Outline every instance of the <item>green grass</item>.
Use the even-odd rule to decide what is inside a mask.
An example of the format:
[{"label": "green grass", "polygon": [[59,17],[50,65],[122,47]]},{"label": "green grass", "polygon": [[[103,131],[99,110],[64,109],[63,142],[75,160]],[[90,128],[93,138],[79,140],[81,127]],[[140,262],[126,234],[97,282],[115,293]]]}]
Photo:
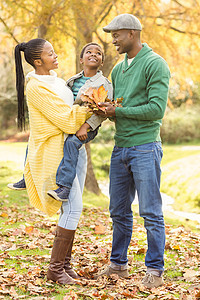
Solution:
[{"label": "green grass", "polygon": [[[175,210],[181,210],[191,212],[200,213],[200,143],[196,142],[194,145],[190,143],[182,145],[163,145],[164,154],[161,165],[162,169],[161,187],[161,191],[169,196],[171,196],[175,201],[173,205]],[[91,144],[92,152],[92,159],[94,166],[95,174],[98,180],[105,180],[105,178],[108,178],[109,172],[110,157],[112,152],[113,145],[111,144],[101,145],[103,144]]]},{"label": "green grass", "polygon": [[164,146],[164,155],[162,163],[162,170],[161,191],[175,199],[174,205],[173,205],[176,210],[181,210],[191,212],[200,213],[200,184],[199,186],[200,178],[200,145],[178,145],[180,146],[174,145],[176,146]]},{"label": "green grass", "polygon": [[[200,158],[199,159],[200,151],[200,141],[193,144],[190,143],[181,145],[163,145],[164,154],[162,162],[162,168],[161,191],[175,199],[174,206],[173,204],[175,210],[184,210],[190,212],[200,212]],[[23,162],[27,143],[10,143],[0,142],[0,157],[3,157],[8,161],[0,163],[0,189],[1,191],[0,198],[9,198],[10,203],[15,206],[17,204],[22,206],[28,203],[26,191],[24,192],[20,192],[20,200],[16,201],[16,197],[18,197],[18,192],[12,191],[4,188],[7,183],[16,181],[21,178],[23,171]],[[113,143],[100,144],[92,142],[91,147],[92,158],[95,174],[98,180],[104,182],[108,182],[110,159],[113,147]],[[109,200],[106,196],[102,194],[98,196],[85,190],[83,196],[84,207],[102,207],[108,210]],[[166,213],[166,220],[172,223],[176,223],[176,219],[181,221],[178,223],[185,222],[184,218],[177,217],[170,213]],[[194,230],[197,222],[187,221],[185,226],[191,226]],[[17,224],[12,225],[17,227]],[[12,163],[10,159],[14,160]]]}]

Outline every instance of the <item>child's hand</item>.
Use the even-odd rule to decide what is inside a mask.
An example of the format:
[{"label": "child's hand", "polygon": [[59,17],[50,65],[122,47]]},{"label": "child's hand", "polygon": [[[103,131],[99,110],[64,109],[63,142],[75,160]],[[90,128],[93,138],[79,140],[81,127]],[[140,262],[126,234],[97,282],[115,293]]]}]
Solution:
[{"label": "child's hand", "polygon": [[87,131],[90,127],[89,124],[85,123],[84,123],[76,133],[76,135],[79,140],[83,141],[87,138],[88,134],[87,136]]}]

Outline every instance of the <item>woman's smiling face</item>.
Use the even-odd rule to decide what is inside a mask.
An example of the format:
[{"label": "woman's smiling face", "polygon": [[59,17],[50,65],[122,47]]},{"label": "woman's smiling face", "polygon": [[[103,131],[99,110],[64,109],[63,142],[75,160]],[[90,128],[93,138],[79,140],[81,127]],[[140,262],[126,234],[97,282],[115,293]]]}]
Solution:
[{"label": "woman's smiling face", "polygon": [[46,41],[44,45],[43,50],[41,54],[40,61],[41,59],[41,63],[40,70],[41,68],[44,72],[44,73],[48,74],[50,70],[53,70],[58,68],[58,64],[57,57],[58,57],[54,50],[52,45],[47,41]]}]

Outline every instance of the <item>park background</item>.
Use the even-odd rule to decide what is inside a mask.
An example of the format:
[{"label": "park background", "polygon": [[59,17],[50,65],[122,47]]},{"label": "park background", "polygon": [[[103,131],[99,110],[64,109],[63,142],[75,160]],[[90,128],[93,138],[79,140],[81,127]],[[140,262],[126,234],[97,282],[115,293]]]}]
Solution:
[{"label": "park background", "polygon": [[[0,268],[4,275],[0,275],[0,299],[36,298],[41,299],[100,299],[125,299],[129,298],[170,299],[198,299],[199,283],[200,202],[200,74],[199,70],[200,60],[200,1],[192,0],[154,0],[150,1],[106,0],[0,0],[0,122],[1,126],[0,137],[0,199],[1,203],[0,222],[2,243],[0,249]],[[152,292],[144,291],[133,284],[129,288],[118,280],[111,282],[111,287],[117,283],[121,290],[116,289],[115,296],[110,291],[110,282],[86,284],[83,293],[78,289],[68,289],[46,284],[45,273],[49,260],[54,231],[58,217],[48,218],[29,206],[26,192],[9,191],[6,187],[7,183],[19,180],[23,172],[23,162],[29,133],[27,112],[26,117],[26,131],[20,133],[17,128],[17,104],[15,82],[14,49],[17,43],[24,42],[37,37],[45,38],[52,43],[57,54],[59,63],[58,76],[66,79],[80,71],[79,57],[81,48],[87,43],[92,41],[100,43],[105,52],[105,62],[102,68],[104,75],[109,77],[113,66],[123,59],[124,55],[119,56],[112,44],[111,35],[103,32],[102,27],[108,24],[119,13],[131,13],[138,17],[143,27],[141,39],[166,60],[170,68],[171,74],[168,103],[161,130],[164,152],[162,164],[162,178],[161,189],[164,201],[164,211],[168,236],[168,242],[166,250],[166,273],[167,287]],[[103,124],[96,139],[87,146],[88,159],[88,170],[83,199],[85,208],[80,223],[81,229],[77,236],[75,244],[76,256],[75,265],[82,267],[83,275],[92,276],[87,269],[89,263],[91,271],[97,261],[99,266],[109,258],[112,229],[108,211],[108,179],[110,158],[113,145],[114,127],[113,123],[107,119]],[[138,208],[136,200],[133,206],[137,236],[133,238],[134,242],[130,247],[129,254],[132,267],[132,277],[136,283],[145,269],[143,264],[146,247],[146,240],[141,221],[138,215]],[[32,69],[24,62],[25,73]],[[87,252],[92,252],[93,256],[87,255],[87,262],[83,263]],[[84,244],[82,252],[79,250],[80,242]],[[138,260],[138,265],[134,265],[134,260]],[[171,282],[175,283],[173,288]]]}]

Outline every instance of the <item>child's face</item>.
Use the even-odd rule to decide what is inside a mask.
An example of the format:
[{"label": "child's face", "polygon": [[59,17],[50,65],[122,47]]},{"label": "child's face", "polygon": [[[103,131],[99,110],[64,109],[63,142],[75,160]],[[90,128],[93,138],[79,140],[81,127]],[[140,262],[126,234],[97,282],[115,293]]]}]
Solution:
[{"label": "child's face", "polygon": [[82,63],[85,68],[86,66],[92,69],[97,68],[97,69],[101,66],[103,65],[102,58],[103,60],[103,56],[102,51],[100,47],[96,45],[91,45],[87,46],[83,54],[83,57],[80,59],[81,65]]}]

